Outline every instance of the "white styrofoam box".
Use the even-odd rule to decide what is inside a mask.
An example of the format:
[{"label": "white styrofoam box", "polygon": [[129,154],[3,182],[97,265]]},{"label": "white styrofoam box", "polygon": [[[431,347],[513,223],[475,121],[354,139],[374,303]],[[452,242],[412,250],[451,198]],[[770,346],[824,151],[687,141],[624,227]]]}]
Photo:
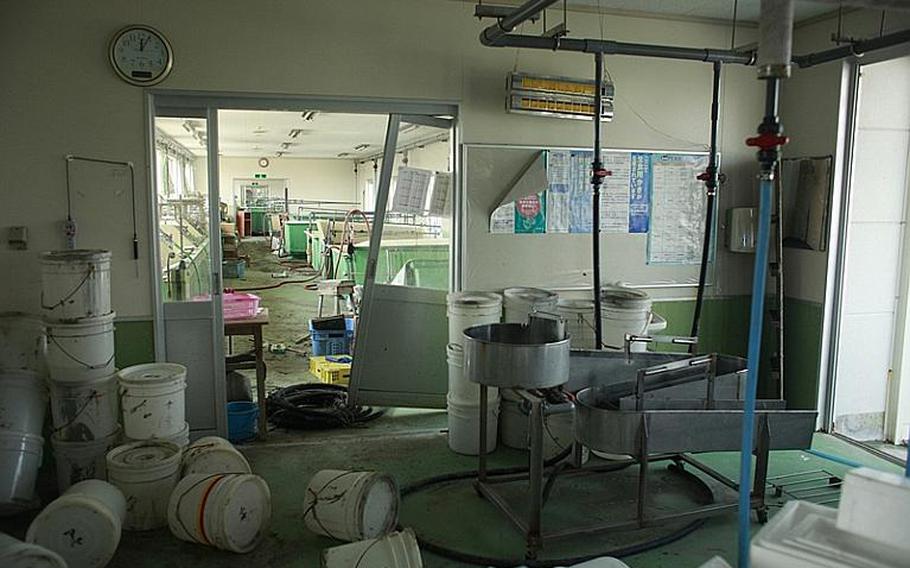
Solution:
[{"label": "white styrofoam box", "polygon": [[752,539],[750,551],[751,563],[754,568],[897,568],[906,565],[906,552],[839,529],[836,525],[837,510],[805,501],[790,501]]},{"label": "white styrofoam box", "polygon": [[877,542],[889,545],[910,553],[910,541],[907,537],[906,522],[910,515],[910,479],[898,474],[880,471],[869,468],[857,468],[849,471],[845,477],[836,524],[838,529],[858,534]]},{"label": "white styrofoam box", "polygon": [[730,564],[720,556],[714,556],[706,562],[699,567],[701,568],[731,568]]}]

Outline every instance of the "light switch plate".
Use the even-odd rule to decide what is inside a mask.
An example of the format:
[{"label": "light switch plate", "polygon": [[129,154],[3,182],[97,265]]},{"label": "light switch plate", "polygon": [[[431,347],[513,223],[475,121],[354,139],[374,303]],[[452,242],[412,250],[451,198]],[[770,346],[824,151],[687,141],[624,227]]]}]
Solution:
[{"label": "light switch plate", "polygon": [[16,250],[23,250],[27,249],[27,243],[28,231],[26,226],[14,226],[8,228],[8,242],[9,248]]}]

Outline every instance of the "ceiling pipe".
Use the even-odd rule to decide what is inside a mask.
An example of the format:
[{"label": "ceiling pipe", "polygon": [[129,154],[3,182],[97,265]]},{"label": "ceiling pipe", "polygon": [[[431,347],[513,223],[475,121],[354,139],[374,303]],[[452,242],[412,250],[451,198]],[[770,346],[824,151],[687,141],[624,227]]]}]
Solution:
[{"label": "ceiling pipe", "polygon": [[860,57],[869,52],[894,46],[905,43],[910,42],[910,29],[900,31],[871,39],[845,45],[828,50],[794,57],[793,61],[801,68],[806,68],[821,64],[846,58],[852,56]]},{"label": "ceiling pipe", "polygon": [[505,36],[519,25],[535,16],[540,12],[558,1],[559,0],[531,0],[517,8],[507,15],[499,19],[496,23],[489,26],[482,31],[480,36],[480,40],[483,45],[490,46],[502,46],[499,42]]}]

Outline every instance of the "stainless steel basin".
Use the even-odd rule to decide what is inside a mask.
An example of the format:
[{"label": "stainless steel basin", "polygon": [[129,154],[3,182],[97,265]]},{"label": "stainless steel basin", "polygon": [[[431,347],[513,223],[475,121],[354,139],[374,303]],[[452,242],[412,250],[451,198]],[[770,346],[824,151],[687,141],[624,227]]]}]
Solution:
[{"label": "stainless steel basin", "polygon": [[552,387],[564,384],[569,380],[570,358],[570,346],[568,338],[558,333],[521,324],[510,323],[476,326],[464,330],[465,341],[464,350],[466,378],[473,382],[501,388],[516,388],[531,389]]}]

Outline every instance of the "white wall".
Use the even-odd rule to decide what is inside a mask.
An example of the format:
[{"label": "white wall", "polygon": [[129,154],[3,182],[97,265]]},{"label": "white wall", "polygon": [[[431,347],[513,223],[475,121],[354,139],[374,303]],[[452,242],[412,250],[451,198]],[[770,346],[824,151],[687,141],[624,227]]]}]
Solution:
[{"label": "white wall", "polygon": [[259,168],[257,158],[221,157],[219,161],[219,171],[222,201],[230,203],[234,179],[241,178],[248,179],[259,173],[265,173],[269,179],[288,179],[289,197],[293,199],[348,201],[359,201],[354,174],[354,164],[352,160],[331,159],[271,158],[268,168]]},{"label": "white wall", "polygon": [[[172,41],[177,59],[173,73],[159,88],[173,89],[429,99],[458,102],[461,106],[460,126],[463,142],[580,146],[591,144],[589,123],[504,114],[503,86],[506,73],[515,67],[528,72],[590,77],[594,58],[577,54],[481,47],[476,37],[484,24],[472,17],[473,4],[443,0],[393,0],[366,2],[352,0],[264,1],[253,4],[239,0],[100,0],[90,3],[8,0],[0,8],[0,64],[5,72],[0,93],[1,155],[0,184],[5,203],[0,212],[0,229],[25,222],[32,233],[28,252],[0,251],[0,264],[17,278],[5,278],[0,286],[5,308],[34,310],[38,307],[38,252],[63,246],[63,155],[75,153],[130,160],[138,167],[138,209],[141,261],[129,261],[128,202],[94,190],[111,177],[109,172],[91,174],[77,198],[82,244],[114,249],[114,306],[122,316],[148,316],[151,312],[148,268],[147,147],[143,90],[121,82],[110,69],[105,50],[111,35],[124,24],[142,22],[159,28]],[[617,119],[604,129],[606,147],[687,149],[707,143],[711,67],[707,64],[608,56],[605,60],[618,86]],[[722,147],[727,182],[721,200],[721,211],[729,206],[753,203],[754,154],[741,143],[760,120],[762,95],[752,69],[730,66],[725,70]],[[603,33],[616,40],[710,47],[728,46],[729,26],[608,15]],[[748,289],[750,259],[721,253],[719,263],[723,276],[714,293],[745,293]],[[569,14],[574,36],[600,36],[599,20],[590,14]],[[498,253],[482,237],[467,256]],[[530,257],[549,252],[530,241],[522,252]],[[579,263],[589,262],[587,249],[558,252],[576,255]],[[744,43],[753,39],[755,30],[743,29],[738,36]]]}]

